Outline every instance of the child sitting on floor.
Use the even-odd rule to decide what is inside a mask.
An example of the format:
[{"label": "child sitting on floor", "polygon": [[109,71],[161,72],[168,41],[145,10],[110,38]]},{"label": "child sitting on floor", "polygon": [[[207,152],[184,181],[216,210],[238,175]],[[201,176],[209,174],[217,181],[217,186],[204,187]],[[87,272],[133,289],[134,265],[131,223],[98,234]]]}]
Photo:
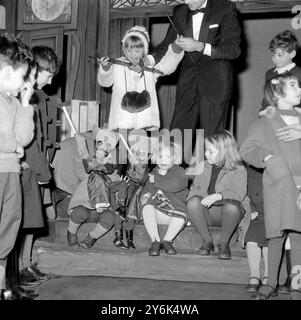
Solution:
[{"label": "child sitting on floor", "polygon": [[[173,240],[184,226],[187,220],[186,215],[186,207],[185,203],[188,193],[188,179],[183,168],[178,165],[182,162],[182,150],[179,144],[172,142],[163,136],[159,136],[159,141],[152,157],[152,162],[158,165],[152,172],[142,192],[141,201],[143,207],[142,212],[143,219],[146,230],[151,240],[151,246],[148,252],[150,256],[156,256],[160,255],[160,249],[164,250],[166,254],[178,254],[173,245]],[[158,226],[160,224],[168,226],[162,242],[160,244],[160,237],[158,231]]]}]

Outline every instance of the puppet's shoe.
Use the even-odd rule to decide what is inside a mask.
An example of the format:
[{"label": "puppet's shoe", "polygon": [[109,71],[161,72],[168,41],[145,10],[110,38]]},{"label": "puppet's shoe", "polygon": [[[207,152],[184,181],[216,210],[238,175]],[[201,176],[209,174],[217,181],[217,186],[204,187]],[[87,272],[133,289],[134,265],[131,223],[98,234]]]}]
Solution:
[{"label": "puppet's shoe", "polygon": [[68,229],[67,234],[67,241],[69,246],[72,247],[76,246],[78,245],[78,241],[77,237],[75,233],[71,233]]},{"label": "puppet's shoe", "polygon": [[271,298],[271,297],[275,297],[278,295],[278,291],[277,288],[274,288],[266,284],[260,287],[256,295],[252,296],[253,299],[258,300],[267,300]]},{"label": "puppet's shoe", "polygon": [[155,241],[151,243],[151,246],[148,253],[150,257],[151,256],[159,256],[160,254],[160,243],[159,241]]},{"label": "puppet's shoe", "polygon": [[227,260],[231,260],[231,253],[230,248],[228,243],[220,243],[218,246],[218,259]]},{"label": "puppet's shoe", "polygon": [[178,253],[177,252],[174,248],[171,241],[163,241],[161,244],[161,249],[163,249],[164,250],[166,254],[174,255]]},{"label": "puppet's shoe", "polygon": [[133,241],[133,230],[129,230],[131,231],[127,231],[125,232],[126,234],[127,247],[130,248],[136,249],[136,247]]},{"label": "puppet's shoe", "polygon": [[122,240],[123,239],[121,239],[118,237],[116,237],[113,242],[114,245],[119,248],[123,250],[127,250],[130,248],[124,244]]},{"label": "puppet's shoe", "polygon": [[208,241],[204,242],[197,252],[197,254],[201,255],[206,256],[210,255],[211,251],[214,251],[214,245],[212,240],[210,241]]},{"label": "puppet's shoe", "polygon": [[90,234],[88,234],[83,241],[80,242],[80,246],[84,248],[89,249],[93,246],[98,239],[97,238],[93,238]]}]

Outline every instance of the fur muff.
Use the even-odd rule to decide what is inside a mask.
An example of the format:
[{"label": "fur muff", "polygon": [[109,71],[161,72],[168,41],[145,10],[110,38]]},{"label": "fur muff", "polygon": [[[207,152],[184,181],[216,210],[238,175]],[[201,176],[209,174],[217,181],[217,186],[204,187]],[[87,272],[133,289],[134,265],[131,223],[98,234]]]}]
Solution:
[{"label": "fur muff", "polygon": [[145,90],[140,93],[136,91],[127,92],[123,97],[121,103],[121,105],[122,109],[131,113],[137,113],[142,111],[150,107],[151,103],[151,99],[150,95],[148,91]]}]

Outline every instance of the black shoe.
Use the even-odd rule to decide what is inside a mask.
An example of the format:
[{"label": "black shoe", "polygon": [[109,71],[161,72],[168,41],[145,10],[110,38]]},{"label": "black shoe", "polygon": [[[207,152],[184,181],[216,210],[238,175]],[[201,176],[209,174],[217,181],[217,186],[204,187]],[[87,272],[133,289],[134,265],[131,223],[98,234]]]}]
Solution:
[{"label": "black shoe", "polygon": [[76,234],[72,233],[68,230],[67,233],[67,241],[69,246],[72,247],[77,246],[79,245],[78,240]]},{"label": "black shoe", "polygon": [[281,284],[278,288],[278,292],[281,294],[290,294],[291,292],[291,279],[289,278],[288,277],[286,281],[282,286]]},{"label": "black shoe", "polygon": [[35,274],[35,275],[41,282],[49,280],[51,277],[47,274],[41,272],[37,266],[37,263],[33,263],[35,264],[31,264],[28,268],[28,270]]},{"label": "black shoe", "polygon": [[36,298],[40,295],[33,290],[26,290],[19,286],[14,286],[13,290],[21,296],[21,297],[26,298],[31,300]]},{"label": "black shoe", "polygon": [[278,292],[277,288],[274,288],[269,285],[265,284],[266,285],[262,285],[258,290],[257,294],[251,297],[256,300],[267,300],[271,298],[271,297],[275,297],[278,296]]},{"label": "black shoe", "polygon": [[202,245],[197,252],[197,254],[201,255],[206,256],[210,255],[211,251],[214,251],[214,245],[212,240],[208,241],[205,241]]},{"label": "black shoe", "polygon": [[133,230],[129,230],[131,231],[126,231],[126,237],[127,243],[127,247],[130,248],[136,249],[136,247],[133,241]]},{"label": "black shoe", "polygon": [[113,240],[113,244],[117,247],[123,250],[127,250],[130,248],[124,244],[123,241],[123,230],[122,228],[120,229],[116,229],[115,232],[115,239]]},{"label": "black shoe", "polygon": [[33,300],[33,298],[25,297],[26,296],[21,296],[19,293],[12,289],[3,289],[1,293],[1,300]]},{"label": "black shoe", "polygon": [[148,253],[150,257],[151,256],[159,256],[160,254],[160,243],[161,242],[155,241],[151,243],[151,246]]},{"label": "black shoe", "polygon": [[88,249],[89,249],[94,246],[95,242],[99,239],[96,238],[93,238],[90,234],[88,234],[83,241],[80,242],[80,246],[85,248]]},{"label": "black shoe", "polygon": [[41,283],[34,273],[30,271],[28,267],[21,270],[19,276],[19,284],[22,286],[30,287],[34,287],[40,285]]},{"label": "black shoe", "polygon": [[163,249],[164,250],[166,254],[174,255],[178,253],[177,252],[174,248],[171,241],[163,241],[161,244],[161,249]]},{"label": "black shoe", "polygon": [[218,258],[224,260],[231,260],[231,253],[230,248],[228,243],[220,243],[218,246]]}]

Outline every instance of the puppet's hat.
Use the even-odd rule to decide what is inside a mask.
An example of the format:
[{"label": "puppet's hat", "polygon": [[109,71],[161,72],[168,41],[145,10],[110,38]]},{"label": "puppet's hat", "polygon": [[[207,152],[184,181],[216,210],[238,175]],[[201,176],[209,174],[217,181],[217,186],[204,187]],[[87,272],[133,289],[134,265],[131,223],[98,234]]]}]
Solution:
[{"label": "puppet's hat", "polygon": [[150,39],[149,34],[144,26],[134,26],[126,32],[122,40],[122,42],[123,46],[125,42],[129,37],[134,36],[140,38],[144,45],[144,52],[146,56],[148,53]]}]

